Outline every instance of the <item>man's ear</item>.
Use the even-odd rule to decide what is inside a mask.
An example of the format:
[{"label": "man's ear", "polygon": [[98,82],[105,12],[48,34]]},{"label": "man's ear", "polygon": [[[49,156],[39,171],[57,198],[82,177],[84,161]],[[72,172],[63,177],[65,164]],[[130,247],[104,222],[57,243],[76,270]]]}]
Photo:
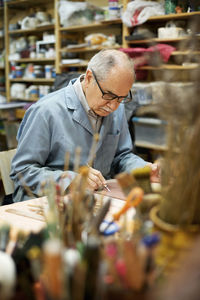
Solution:
[{"label": "man's ear", "polygon": [[87,86],[91,81],[92,79],[93,81],[93,76],[91,70],[88,69],[86,72],[85,77],[85,84],[86,88]]}]

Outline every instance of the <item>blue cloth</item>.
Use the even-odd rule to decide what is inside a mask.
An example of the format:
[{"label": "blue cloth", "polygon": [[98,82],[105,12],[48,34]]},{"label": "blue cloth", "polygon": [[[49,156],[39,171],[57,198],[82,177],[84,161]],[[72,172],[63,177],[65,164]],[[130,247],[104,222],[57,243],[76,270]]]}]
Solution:
[{"label": "blue cloth", "polygon": [[[76,175],[73,171],[75,151],[79,145],[81,148],[80,166],[87,163],[89,154],[93,139],[94,132],[86,112],[75,93],[75,92],[71,81],[68,86],[55,92],[51,93],[38,101],[28,109],[22,121],[17,135],[18,145],[16,154],[13,159],[11,170],[11,177],[15,185],[14,202],[22,201],[29,198],[21,185],[18,174],[20,173],[24,181],[37,198],[40,194],[40,184],[51,178],[57,182],[63,173],[65,155],[66,151],[70,152],[70,161],[69,166],[71,178],[65,178],[65,189]],[[116,111],[103,118],[102,125],[100,131],[100,138],[98,143],[95,157],[93,167],[101,172],[106,179],[112,178],[118,173],[125,171],[129,171],[135,168],[145,166],[146,162],[132,153],[132,142],[129,132],[123,104],[121,104]]]}]

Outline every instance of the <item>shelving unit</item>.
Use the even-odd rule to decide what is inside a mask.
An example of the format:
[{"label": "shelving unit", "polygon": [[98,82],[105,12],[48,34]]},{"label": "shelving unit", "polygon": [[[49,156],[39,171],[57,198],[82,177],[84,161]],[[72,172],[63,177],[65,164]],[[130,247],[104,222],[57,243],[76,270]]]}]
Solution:
[{"label": "shelving unit", "polygon": [[[190,56],[194,61],[197,56],[197,65],[199,62],[198,58],[200,54],[200,35],[192,36],[183,36],[175,38],[168,38],[162,39],[157,37],[138,40],[127,40],[126,37],[132,34],[134,28],[128,28],[127,27],[123,30],[127,33],[123,35],[123,42],[124,48],[133,47],[143,47],[154,46],[158,43],[163,43],[171,45],[178,49],[171,53],[171,58],[167,64],[163,64],[159,66],[144,66],[138,67],[138,69],[151,71],[164,70],[188,71],[196,69],[198,66],[192,63],[187,65],[182,64],[182,62],[185,58]],[[157,31],[158,27],[165,27],[167,21],[184,21],[184,28],[191,24],[192,21],[195,20],[200,23],[200,12],[198,11],[196,12],[185,13],[175,14],[171,14],[159,16],[150,17],[145,24],[147,24],[149,29],[152,30],[153,35],[157,35]],[[156,77],[152,78],[152,74],[148,74],[148,81],[150,76],[151,80],[156,80]],[[194,40],[196,40],[196,47],[190,45]],[[173,59],[179,59],[180,63],[179,64]],[[177,80],[182,80],[182,78],[177,76]],[[189,80],[186,77],[185,80]]]},{"label": "shelving unit", "polygon": [[[168,38],[162,39],[157,37],[157,32],[159,27],[165,27],[166,23],[170,21],[179,22],[177,26],[183,27],[185,30],[188,26],[193,29],[195,28],[191,26],[193,20],[199,21],[198,26],[200,26],[200,11],[197,12],[185,13],[156,16],[149,18],[146,23],[142,25],[150,30],[154,36],[149,38],[131,40],[131,34],[134,39],[133,31],[140,26],[139,25],[133,28],[129,28],[124,25],[123,34],[123,44],[124,48],[139,48],[137,47],[147,48],[151,46],[155,46],[159,43],[169,44],[177,49],[171,53],[169,61],[166,63],[160,63],[160,61],[150,56],[148,65],[138,65],[136,72],[144,72],[144,78],[140,79],[138,82],[150,84],[153,82],[162,80],[170,82],[188,82],[191,78],[195,78],[195,74],[199,71],[200,55],[200,36],[194,34],[190,36],[181,36],[177,38]],[[167,150],[166,146],[157,145],[148,141],[137,139],[135,139],[135,143],[136,147],[141,148],[149,149],[161,152]],[[135,59],[137,61],[137,55]]]},{"label": "shelving unit", "polygon": [[[156,38],[141,40],[137,40],[131,41],[128,42],[129,45],[134,44],[145,44],[162,43],[178,43],[182,41],[186,41],[190,39],[187,37],[180,37],[178,38],[170,38],[166,39]],[[199,39],[200,37],[196,37]]]},{"label": "shelving unit", "polygon": [[[1,33],[0,38],[0,55],[3,55],[4,45],[4,36],[3,31],[4,25],[3,27],[4,17],[4,11],[3,7],[0,7],[0,29]],[[5,96],[5,66],[2,62],[2,64],[0,64],[0,95]]]},{"label": "shelving unit", "polygon": [[[100,45],[98,46],[86,46],[78,48],[77,47],[73,48],[67,48],[67,44],[63,45],[64,40],[71,39],[77,42],[77,44],[83,44],[86,36],[90,34],[100,32],[98,33],[103,33],[107,35],[112,34],[122,36],[122,29],[123,25],[121,19],[105,20],[101,22],[93,22],[89,24],[64,27],[62,27],[60,23],[60,18],[57,12],[56,23],[56,54],[57,52],[56,59],[56,73],[60,73],[64,71],[70,71],[70,67],[76,67],[81,73],[86,67],[88,61],[92,55],[96,52],[100,51],[100,50],[109,47],[104,47]],[[62,61],[65,55],[67,57],[74,54],[75,58],[80,59],[80,62],[70,63],[66,63]],[[119,49],[123,44],[120,43],[110,47],[113,48]],[[59,0],[55,0],[56,7],[58,7]]]},{"label": "shelving unit", "polygon": [[[44,9],[52,14],[55,23],[28,29],[16,29],[10,28],[10,23],[21,15],[28,16],[32,9],[31,1],[27,0],[13,0],[5,2],[4,10],[0,7],[0,14],[5,16],[5,39],[6,56],[5,69],[0,66],[0,75],[6,70],[6,92],[8,101],[18,101],[33,102],[37,101],[38,97],[34,95],[30,97],[24,96],[25,97],[11,96],[10,89],[12,84],[17,83],[25,84],[28,88],[30,85],[43,86],[45,85],[52,86],[54,82],[55,78],[11,78],[11,62],[9,59],[11,39],[17,39],[19,36],[27,38],[34,35],[41,39],[45,31],[55,35],[55,52],[56,54],[54,58],[41,57],[28,57],[12,58],[12,63],[16,65],[28,65],[28,64],[45,66],[50,65],[55,68],[55,74],[77,70],[79,72],[84,72],[91,56],[105,47],[100,45],[94,46],[75,47],[67,48],[70,40],[71,39],[79,45],[84,43],[84,39],[88,34],[95,33],[101,33],[118,35],[121,39],[119,43],[110,47],[118,49],[121,48],[146,47],[153,46],[159,43],[166,43],[176,47],[176,50],[172,52],[169,62],[157,65],[152,62],[152,65],[146,65],[138,67],[139,70],[148,74],[146,78],[140,81],[144,83],[162,79],[163,72],[169,72],[171,80],[178,79],[176,80],[187,81],[189,76],[198,69],[198,65],[194,63],[183,65],[181,63],[189,57],[199,58],[200,54],[200,37],[196,36],[197,46],[196,48],[183,47],[179,45],[189,44],[190,39],[186,36],[176,38],[160,39],[156,37],[139,40],[128,41],[125,37],[132,33],[133,28],[128,28],[123,24],[121,19],[108,20],[95,22],[89,24],[64,27],[61,26],[58,10],[58,6],[59,0],[35,0],[34,2],[40,11]],[[174,14],[152,17],[144,24],[156,34],[158,27],[164,27],[167,21],[183,21],[186,27],[193,19],[200,17],[200,12],[194,12],[190,13]],[[78,58],[81,61],[64,63],[65,56]],[[108,0],[97,0],[93,3],[100,6],[108,5]],[[155,149],[156,145],[145,144],[141,145],[136,143],[136,146],[141,147]],[[129,1],[127,0],[121,0],[120,2],[125,9]],[[0,45],[4,40],[0,36]],[[17,116],[22,116],[22,109]],[[165,150],[158,147],[161,151]]]},{"label": "shelving unit", "polygon": [[[24,101],[32,101],[33,97],[28,97],[24,95],[24,97],[20,97],[11,95],[11,87],[13,83],[22,83],[26,84],[26,90],[32,84],[36,85],[39,91],[39,85],[45,85],[51,87],[54,81],[54,78],[45,78],[44,68],[46,64],[50,65],[53,68],[55,68],[55,55],[51,57],[31,57],[31,51],[27,54],[24,55],[22,50],[20,53],[20,57],[15,57],[10,56],[11,52],[11,40],[16,41],[19,37],[23,37],[27,42],[30,37],[34,36],[35,41],[42,40],[44,36],[42,35],[45,33],[50,35],[55,34],[55,25],[51,23],[52,24],[47,24],[39,23],[37,27],[21,29],[16,28],[16,29],[11,28],[11,24],[15,24],[19,19],[23,20],[23,18],[28,17],[34,10],[33,6],[31,2],[27,0],[19,0],[13,1],[5,2],[5,7],[4,11],[5,19],[5,31],[6,59],[6,79],[7,101],[19,100]],[[35,12],[40,11],[44,11],[51,15],[52,21],[54,18],[54,1],[39,0],[35,0],[38,8]],[[11,69],[11,65],[18,66],[24,66],[24,68],[28,68],[29,65],[32,70],[32,77],[28,78],[24,75],[16,75]],[[34,69],[37,66],[42,69],[43,75],[37,75]],[[39,55],[34,47],[34,54]],[[37,97],[38,98],[40,97],[39,92]]]}]

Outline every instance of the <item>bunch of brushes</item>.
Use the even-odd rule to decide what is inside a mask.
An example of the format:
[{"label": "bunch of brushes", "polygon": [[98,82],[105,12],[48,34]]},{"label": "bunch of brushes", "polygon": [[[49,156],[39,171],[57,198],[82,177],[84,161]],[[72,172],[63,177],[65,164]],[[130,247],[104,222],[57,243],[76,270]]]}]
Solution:
[{"label": "bunch of brushes", "polygon": [[[161,219],[171,224],[179,225],[183,228],[193,224],[200,225],[200,161],[199,150],[200,144],[199,140],[200,130],[200,123],[199,119],[200,113],[199,99],[200,87],[200,60],[195,62],[199,65],[191,72],[189,82],[179,94],[177,86],[175,91],[170,84],[166,83],[165,96],[165,100],[159,103],[161,116],[168,121],[168,151],[166,151],[162,168],[162,178],[163,196],[164,200],[161,205],[159,215]],[[194,36],[187,40],[187,45],[183,44],[182,47],[185,50],[189,48],[193,51],[197,50],[199,41]],[[200,24],[199,18],[192,26],[193,32],[197,32]],[[192,55],[188,54],[187,61],[191,63],[193,59]]]},{"label": "bunch of brushes", "polygon": [[[159,241],[159,237],[151,231],[149,227],[146,231],[141,228],[137,229],[137,236],[135,231],[128,235],[124,226],[110,236],[104,235],[105,227],[102,231],[102,223],[106,218],[111,205],[111,198],[103,202],[103,197],[97,200],[94,195],[87,187],[87,180],[89,169],[88,165],[80,166],[80,149],[77,148],[74,171],[78,173],[70,186],[66,196],[63,186],[63,177],[57,182],[50,180],[41,185],[41,196],[46,196],[48,200],[48,210],[40,208],[48,226],[38,234],[31,234],[24,238],[20,246],[20,238],[16,242],[16,248],[11,251],[17,265],[19,277],[17,285],[19,289],[25,290],[21,295],[21,300],[29,298],[39,300],[56,300],[117,299],[118,295],[124,294],[123,300],[137,294],[143,297],[155,280],[154,247]],[[119,211],[112,215],[113,219],[109,224],[120,219],[131,207],[136,206],[142,201],[143,191],[140,187],[132,185],[132,189],[127,190],[127,200]],[[88,164],[91,165],[94,157],[96,140],[93,145],[92,150]],[[68,169],[69,155],[66,154],[66,170]],[[64,176],[68,176],[67,171]],[[124,225],[126,221],[124,216]]]}]

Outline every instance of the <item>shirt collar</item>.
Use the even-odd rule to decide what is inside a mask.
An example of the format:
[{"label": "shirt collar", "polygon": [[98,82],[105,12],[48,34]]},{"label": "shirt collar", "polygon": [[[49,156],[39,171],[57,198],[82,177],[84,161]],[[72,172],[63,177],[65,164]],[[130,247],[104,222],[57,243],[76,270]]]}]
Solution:
[{"label": "shirt collar", "polygon": [[88,113],[89,110],[90,112],[90,108],[88,104],[85,96],[83,91],[81,82],[84,80],[84,76],[86,75],[82,74],[75,82],[73,85],[76,94],[83,106],[87,113]]}]

